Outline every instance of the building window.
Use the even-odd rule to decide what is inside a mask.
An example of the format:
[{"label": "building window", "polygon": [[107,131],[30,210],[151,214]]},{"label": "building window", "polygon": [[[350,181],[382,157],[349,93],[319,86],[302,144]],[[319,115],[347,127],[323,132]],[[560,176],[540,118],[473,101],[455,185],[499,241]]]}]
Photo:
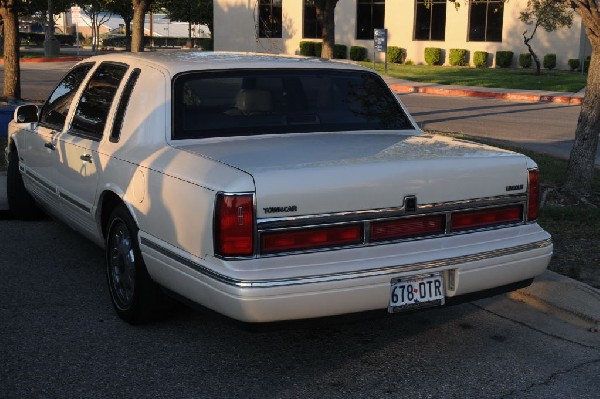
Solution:
[{"label": "building window", "polygon": [[322,38],[322,29],[320,24],[317,18],[316,11],[315,0],[304,0],[303,15],[303,38]]},{"label": "building window", "polygon": [[424,40],[445,41],[446,12],[446,0],[415,0],[416,4],[414,32],[414,40]]},{"label": "building window", "polygon": [[260,38],[282,38],[282,0],[259,0],[258,30]]},{"label": "building window", "polygon": [[385,12],[385,0],[358,0],[357,5],[357,29],[356,38],[359,40],[369,40],[374,38],[374,29],[384,28]]},{"label": "building window", "polygon": [[488,1],[471,2],[470,6],[469,23],[469,28],[468,41],[474,41],[502,42],[503,15],[504,9],[504,2],[496,0],[486,0]]}]

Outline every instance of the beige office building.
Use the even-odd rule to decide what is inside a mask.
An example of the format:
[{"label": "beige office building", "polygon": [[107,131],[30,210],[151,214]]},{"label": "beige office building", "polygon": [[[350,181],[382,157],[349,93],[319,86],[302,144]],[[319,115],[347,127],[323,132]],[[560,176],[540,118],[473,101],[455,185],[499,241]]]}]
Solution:
[{"label": "beige office building", "polygon": [[[513,67],[518,65],[518,54],[528,52],[523,42],[523,31],[532,31],[532,26],[528,26],[519,21],[519,13],[526,5],[526,0],[511,0],[507,2],[492,0],[483,0],[473,4],[460,0],[455,3],[444,0],[433,0],[433,4],[427,5],[425,0],[339,0],[335,13],[335,40],[337,44],[366,47],[369,52],[369,58],[373,57],[373,32],[375,28],[386,28],[388,32],[388,46],[396,46],[406,49],[407,58],[416,63],[424,63],[424,48],[429,47],[438,47],[444,50],[447,65],[449,49],[468,49],[470,62],[475,51],[490,52],[489,65],[495,65],[495,52],[501,50],[514,51]],[[214,50],[292,54],[299,54],[299,42],[306,40],[320,41],[320,29],[315,16],[315,9],[312,0],[214,0]],[[590,45],[585,36],[584,25],[576,14],[571,28],[548,33],[540,27],[531,43],[541,60],[545,54],[554,53],[557,57],[557,68],[568,69],[568,59],[583,59],[591,53]],[[382,53],[377,53],[378,59],[382,59]]]}]

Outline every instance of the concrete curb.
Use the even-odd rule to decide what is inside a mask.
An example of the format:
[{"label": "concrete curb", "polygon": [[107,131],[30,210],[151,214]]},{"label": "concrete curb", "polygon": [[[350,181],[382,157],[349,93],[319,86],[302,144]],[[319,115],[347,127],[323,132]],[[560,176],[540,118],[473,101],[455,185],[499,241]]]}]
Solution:
[{"label": "concrete curb", "polygon": [[480,90],[469,88],[455,88],[441,85],[437,86],[409,85],[390,83],[392,90],[398,93],[415,93],[452,96],[477,97],[482,98],[492,98],[510,101],[534,102],[557,103],[575,105],[580,105],[583,100],[583,95],[578,93],[550,94],[544,94],[532,92],[510,91],[504,91],[495,89],[485,90]]},{"label": "concrete curb", "polygon": [[[67,57],[58,57],[52,58],[48,57],[40,58],[20,58],[20,63],[34,63],[57,62],[78,62],[88,57],[86,56],[71,56]],[[4,63],[4,59],[0,59],[0,63]]]},{"label": "concrete curb", "polygon": [[531,286],[521,289],[510,294],[510,298],[525,302],[533,307],[555,315],[564,320],[587,328],[592,332],[598,332],[600,327],[600,289],[548,270],[536,278]]}]

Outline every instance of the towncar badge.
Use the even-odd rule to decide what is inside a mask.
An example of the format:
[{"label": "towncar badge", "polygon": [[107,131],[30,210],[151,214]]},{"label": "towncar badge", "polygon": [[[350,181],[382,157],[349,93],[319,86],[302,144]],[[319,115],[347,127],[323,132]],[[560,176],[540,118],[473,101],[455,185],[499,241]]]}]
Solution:
[{"label": "towncar badge", "polygon": [[291,206],[277,207],[271,207],[263,208],[263,209],[266,214],[277,213],[296,212],[298,208],[297,208],[296,204]]},{"label": "towncar badge", "polygon": [[514,191],[523,190],[524,186],[523,184],[519,184],[521,185],[516,185],[506,186],[506,191]]}]

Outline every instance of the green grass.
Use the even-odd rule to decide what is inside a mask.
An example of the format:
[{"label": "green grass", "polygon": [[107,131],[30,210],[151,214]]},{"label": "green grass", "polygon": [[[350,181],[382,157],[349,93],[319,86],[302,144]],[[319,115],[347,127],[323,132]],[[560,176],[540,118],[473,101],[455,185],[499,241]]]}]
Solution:
[{"label": "green grass", "polygon": [[[465,67],[410,65],[388,63],[388,73],[383,73],[383,63],[378,63],[375,68],[379,73],[389,76],[419,82],[435,83],[440,84],[513,89],[554,91],[561,92],[576,92],[585,87],[587,75],[576,72],[557,70],[542,70],[541,75],[537,76],[534,69],[473,68]],[[373,68],[372,62],[360,62],[363,66]]]}]

